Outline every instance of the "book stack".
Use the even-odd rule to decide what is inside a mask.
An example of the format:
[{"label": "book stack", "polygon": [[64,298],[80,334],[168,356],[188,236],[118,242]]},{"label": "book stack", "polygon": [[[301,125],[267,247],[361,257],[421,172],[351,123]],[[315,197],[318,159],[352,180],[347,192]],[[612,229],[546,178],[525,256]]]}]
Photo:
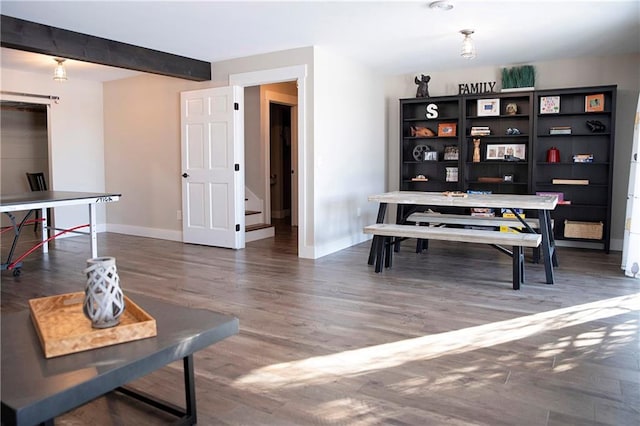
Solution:
[{"label": "book stack", "polygon": [[458,168],[456,167],[446,167],[446,172],[445,181],[448,182],[457,182],[458,180]]},{"label": "book stack", "polygon": [[488,126],[475,126],[471,127],[470,135],[473,136],[486,136],[490,135],[491,132]]},{"label": "book stack", "polygon": [[536,195],[544,196],[553,195],[557,196],[558,200],[558,204],[566,205],[571,204],[571,200],[565,200],[564,197],[564,193],[562,192],[536,192]]},{"label": "book stack", "polygon": [[573,156],[573,162],[576,163],[592,163],[593,161],[593,154],[577,154]]},{"label": "book stack", "polygon": [[550,128],[549,133],[551,135],[566,135],[571,134],[571,127],[569,126],[556,126]]},{"label": "book stack", "polygon": [[[470,209],[470,216],[487,217],[495,217],[495,213],[493,208],[488,208],[474,207]],[[468,194],[490,194],[493,192],[491,191],[466,190]],[[492,227],[472,227],[472,229],[488,229]]]}]

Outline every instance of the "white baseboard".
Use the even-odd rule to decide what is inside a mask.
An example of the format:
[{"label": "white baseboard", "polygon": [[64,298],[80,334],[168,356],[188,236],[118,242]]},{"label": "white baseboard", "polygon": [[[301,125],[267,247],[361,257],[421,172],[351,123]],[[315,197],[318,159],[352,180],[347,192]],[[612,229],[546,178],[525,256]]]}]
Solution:
[{"label": "white baseboard", "polygon": [[164,229],[150,228],[126,225],[114,224],[107,224],[105,229],[109,232],[119,233],[129,235],[133,235],[137,236],[162,239],[166,240],[183,242],[182,231],[168,230]]}]

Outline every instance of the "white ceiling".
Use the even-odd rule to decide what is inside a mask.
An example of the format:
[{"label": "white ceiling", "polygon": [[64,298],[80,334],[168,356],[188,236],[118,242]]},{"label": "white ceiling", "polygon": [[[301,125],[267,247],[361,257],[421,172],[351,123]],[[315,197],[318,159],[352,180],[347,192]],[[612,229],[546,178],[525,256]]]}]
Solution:
[{"label": "white ceiling", "polygon": [[[423,73],[478,66],[504,66],[571,57],[640,52],[640,1],[538,0],[533,1],[451,0],[454,7],[450,12],[429,8],[430,1],[230,1],[10,1],[0,2],[1,14],[210,62],[312,45],[324,46],[387,75]],[[51,73],[55,64],[51,57],[2,49],[2,66]],[[128,71],[68,61],[68,76],[101,81],[132,76]],[[462,38],[459,29],[473,28],[478,57],[469,61],[459,56]]]}]

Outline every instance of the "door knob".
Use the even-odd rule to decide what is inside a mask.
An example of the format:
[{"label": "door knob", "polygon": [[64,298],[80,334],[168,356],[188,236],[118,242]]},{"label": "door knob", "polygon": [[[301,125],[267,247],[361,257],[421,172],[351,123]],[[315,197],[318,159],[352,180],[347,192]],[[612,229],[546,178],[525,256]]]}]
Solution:
[{"label": "door knob", "polygon": [[182,177],[185,178],[189,177],[189,176],[186,172],[182,174]]}]

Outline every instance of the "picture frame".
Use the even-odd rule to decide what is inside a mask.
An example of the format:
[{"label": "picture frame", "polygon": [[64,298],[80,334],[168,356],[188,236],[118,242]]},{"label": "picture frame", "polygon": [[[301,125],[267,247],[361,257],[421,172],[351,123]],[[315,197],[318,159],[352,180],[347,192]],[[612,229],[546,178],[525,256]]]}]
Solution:
[{"label": "picture frame", "polygon": [[585,112],[603,112],[604,110],[605,102],[604,98],[604,94],[596,94],[592,95],[585,95]]},{"label": "picture frame", "polygon": [[478,99],[477,102],[477,116],[496,116],[500,115],[500,99]]},{"label": "picture frame", "polygon": [[526,144],[488,144],[486,150],[486,160],[500,160],[504,161],[506,155],[510,155],[517,158],[521,160],[526,160]]},{"label": "picture frame", "polygon": [[438,152],[436,151],[425,151],[424,154],[424,161],[438,161]]},{"label": "picture frame", "polygon": [[457,135],[456,130],[457,127],[457,123],[439,123],[438,126],[438,137],[454,137]]},{"label": "picture frame", "polygon": [[556,114],[560,112],[560,96],[544,96],[540,98],[540,114]]},{"label": "picture frame", "polygon": [[459,151],[458,146],[454,145],[447,145],[449,146],[445,146],[444,151],[443,159],[446,161],[457,161],[459,158]]}]

